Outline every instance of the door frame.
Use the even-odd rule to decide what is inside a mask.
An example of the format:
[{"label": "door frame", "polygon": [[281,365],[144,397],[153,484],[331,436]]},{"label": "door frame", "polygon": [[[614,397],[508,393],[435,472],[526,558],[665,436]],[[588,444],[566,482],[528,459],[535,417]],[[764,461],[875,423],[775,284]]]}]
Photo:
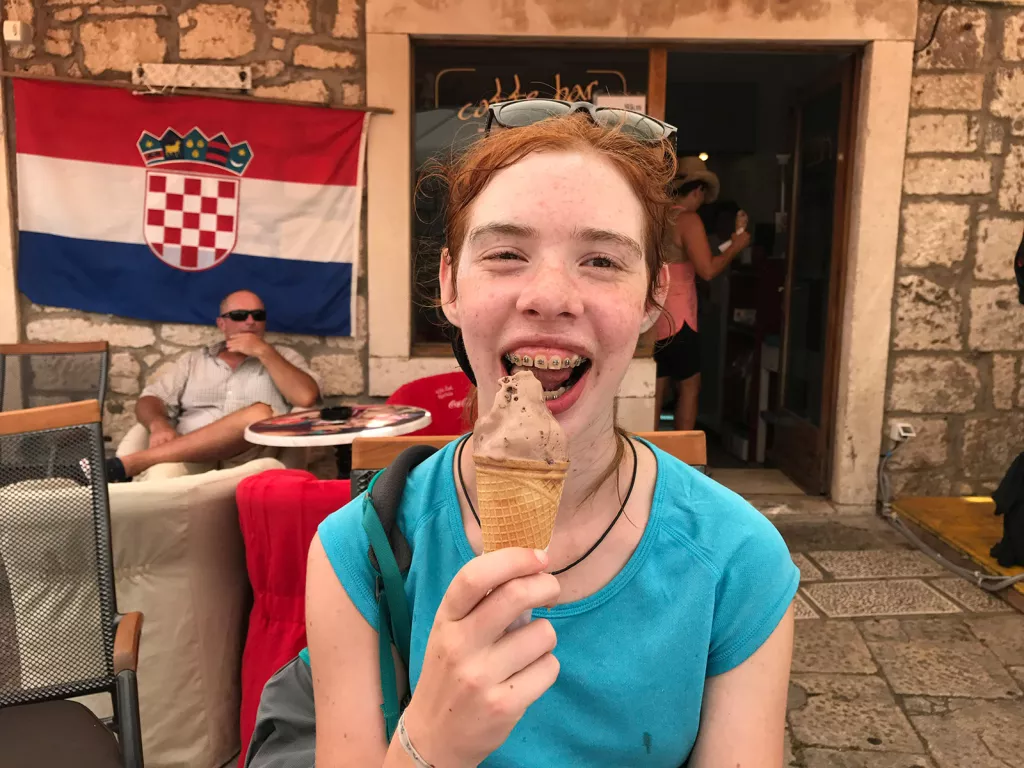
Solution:
[{"label": "door frame", "polygon": [[842,84],[837,151],[836,194],[834,202],[827,318],[824,349],[827,353],[823,366],[820,423],[815,427],[786,410],[785,403],[788,362],[790,318],[796,231],[798,221],[799,175],[802,120],[796,117],[792,163],[793,173],[790,194],[790,218],[788,222],[787,269],[784,293],[782,342],[780,352],[780,371],[776,407],[786,430],[793,429],[796,442],[803,444],[812,441],[821,465],[814,483],[804,489],[816,495],[828,493],[832,483],[837,398],[848,265],[854,155],[863,59],[859,50],[827,77],[794,95],[793,108],[837,84]]}]

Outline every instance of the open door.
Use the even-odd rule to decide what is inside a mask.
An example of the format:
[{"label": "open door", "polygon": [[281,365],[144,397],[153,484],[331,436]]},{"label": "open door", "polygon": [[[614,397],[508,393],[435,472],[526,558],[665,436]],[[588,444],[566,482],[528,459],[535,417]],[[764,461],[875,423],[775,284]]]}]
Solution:
[{"label": "open door", "polygon": [[852,157],[852,128],[858,57],[852,56],[831,77],[800,97],[794,109],[794,130],[792,193],[783,316],[783,338],[778,407],[770,420],[775,426],[770,459],[783,471],[810,494],[825,494],[830,484],[832,442],[847,233],[847,193]]}]

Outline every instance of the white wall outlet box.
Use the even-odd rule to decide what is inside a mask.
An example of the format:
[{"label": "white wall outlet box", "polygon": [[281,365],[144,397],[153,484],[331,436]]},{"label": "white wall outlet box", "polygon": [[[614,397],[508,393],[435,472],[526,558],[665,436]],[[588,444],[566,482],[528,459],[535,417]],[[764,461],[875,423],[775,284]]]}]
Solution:
[{"label": "white wall outlet box", "polygon": [[21,21],[4,20],[3,25],[3,33],[4,41],[8,43],[26,43],[30,41],[32,36],[32,29],[30,25]]}]

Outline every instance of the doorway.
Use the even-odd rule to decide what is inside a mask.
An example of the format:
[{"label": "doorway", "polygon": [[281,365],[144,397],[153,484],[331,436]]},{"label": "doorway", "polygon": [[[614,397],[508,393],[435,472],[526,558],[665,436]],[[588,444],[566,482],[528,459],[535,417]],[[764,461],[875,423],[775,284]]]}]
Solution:
[{"label": "doorway", "polygon": [[[699,209],[713,254],[730,237],[738,209],[748,212],[751,246],[739,253],[719,276],[707,282],[697,279],[701,388],[697,426],[707,433],[710,470],[739,492],[826,494],[829,485],[846,236],[848,170],[851,164],[858,55],[853,52],[743,52],[671,51],[667,56],[665,118],[678,128],[679,157],[700,156],[721,183],[719,199]],[[660,428],[671,428],[674,404],[672,395],[659,417]]]}]

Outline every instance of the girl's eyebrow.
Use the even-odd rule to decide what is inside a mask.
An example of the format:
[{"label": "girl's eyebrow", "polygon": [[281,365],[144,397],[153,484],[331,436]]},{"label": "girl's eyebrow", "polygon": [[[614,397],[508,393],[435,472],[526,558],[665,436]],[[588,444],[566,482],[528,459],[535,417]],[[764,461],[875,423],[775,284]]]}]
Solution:
[{"label": "girl's eyebrow", "polygon": [[468,240],[472,243],[491,236],[499,236],[525,238],[535,238],[539,236],[538,230],[532,227],[508,222],[492,222],[474,228],[470,233]]}]

